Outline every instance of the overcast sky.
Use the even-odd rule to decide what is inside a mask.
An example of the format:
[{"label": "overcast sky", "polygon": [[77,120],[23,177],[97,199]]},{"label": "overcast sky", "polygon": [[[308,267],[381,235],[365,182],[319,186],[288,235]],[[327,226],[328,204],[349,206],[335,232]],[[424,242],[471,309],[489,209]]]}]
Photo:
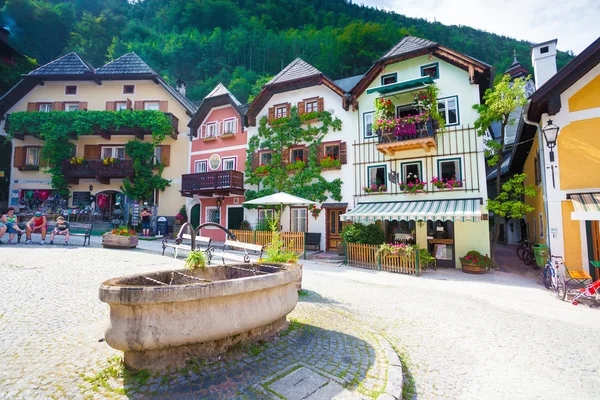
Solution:
[{"label": "overcast sky", "polygon": [[436,20],[446,25],[463,25],[519,39],[538,43],[558,37],[558,49],[563,51],[572,50],[576,55],[600,36],[600,0],[438,0],[352,0],[356,3],[389,9],[410,17],[424,18],[431,21]]}]

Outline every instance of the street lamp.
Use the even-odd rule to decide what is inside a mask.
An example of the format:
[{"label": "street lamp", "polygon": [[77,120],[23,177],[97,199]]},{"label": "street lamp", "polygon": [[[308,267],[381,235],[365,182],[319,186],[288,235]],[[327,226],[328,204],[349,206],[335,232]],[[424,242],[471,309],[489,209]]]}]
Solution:
[{"label": "street lamp", "polygon": [[552,120],[548,120],[547,124],[542,130],[547,146],[550,150],[550,162],[554,162],[554,154],[553,149],[556,145],[558,133],[559,131],[559,127],[553,124]]}]

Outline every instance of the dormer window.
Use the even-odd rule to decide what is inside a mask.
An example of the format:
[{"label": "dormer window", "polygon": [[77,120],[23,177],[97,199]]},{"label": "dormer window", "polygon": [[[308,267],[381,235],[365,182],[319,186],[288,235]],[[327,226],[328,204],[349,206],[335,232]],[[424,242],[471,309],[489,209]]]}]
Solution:
[{"label": "dormer window", "polygon": [[77,86],[73,86],[69,85],[65,87],[65,94],[68,95],[76,95],[77,93]]},{"label": "dormer window", "polygon": [[383,85],[387,85],[397,83],[397,73],[395,73],[391,74],[383,75],[381,78],[381,84]]},{"label": "dormer window", "polygon": [[123,94],[134,94],[135,90],[135,85],[123,85]]},{"label": "dormer window", "polygon": [[424,77],[428,76],[432,78],[433,79],[438,79],[439,77],[439,64],[437,63],[432,63],[434,64],[430,64],[423,66],[420,67],[421,71],[421,76]]}]

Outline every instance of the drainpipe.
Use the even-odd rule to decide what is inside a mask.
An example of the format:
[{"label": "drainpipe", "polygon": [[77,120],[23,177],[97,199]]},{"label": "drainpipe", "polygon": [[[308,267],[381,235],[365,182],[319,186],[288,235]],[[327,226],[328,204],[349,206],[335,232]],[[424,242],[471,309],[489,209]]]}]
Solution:
[{"label": "drainpipe", "polygon": [[537,128],[537,137],[540,150],[541,158],[540,156],[541,164],[540,168],[542,172],[541,175],[542,180],[543,198],[544,210],[546,219],[545,224],[547,243],[549,254],[552,254],[551,249],[551,239],[549,234],[550,230],[549,218],[548,209],[548,197],[546,177],[545,154],[544,152],[542,127],[539,123],[528,120],[527,115],[529,107],[531,102],[530,101],[524,106],[522,114],[524,122],[529,125],[533,126]]}]

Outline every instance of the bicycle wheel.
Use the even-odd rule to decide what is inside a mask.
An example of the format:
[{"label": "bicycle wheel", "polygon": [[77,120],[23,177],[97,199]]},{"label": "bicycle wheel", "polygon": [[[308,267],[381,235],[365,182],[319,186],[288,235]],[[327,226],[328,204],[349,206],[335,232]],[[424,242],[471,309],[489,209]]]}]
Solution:
[{"label": "bicycle wheel", "polygon": [[557,296],[560,300],[564,301],[566,297],[566,283],[564,277],[565,276],[559,275],[557,278],[557,286],[556,290],[557,292]]},{"label": "bicycle wheel", "polygon": [[523,259],[523,253],[526,248],[522,247],[518,247],[520,248],[517,248],[517,255],[518,257],[521,261],[525,261]]},{"label": "bicycle wheel", "polygon": [[550,289],[552,285],[552,279],[553,271],[550,267],[546,266],[544,269],[543,276],[543,283],[546,289]]},{"label": "bicycle wheel", "polygon": [[532,250],[526,249],[523,253],[523,262],[528,266],[532,265],[535,261],[534,254]]}]

